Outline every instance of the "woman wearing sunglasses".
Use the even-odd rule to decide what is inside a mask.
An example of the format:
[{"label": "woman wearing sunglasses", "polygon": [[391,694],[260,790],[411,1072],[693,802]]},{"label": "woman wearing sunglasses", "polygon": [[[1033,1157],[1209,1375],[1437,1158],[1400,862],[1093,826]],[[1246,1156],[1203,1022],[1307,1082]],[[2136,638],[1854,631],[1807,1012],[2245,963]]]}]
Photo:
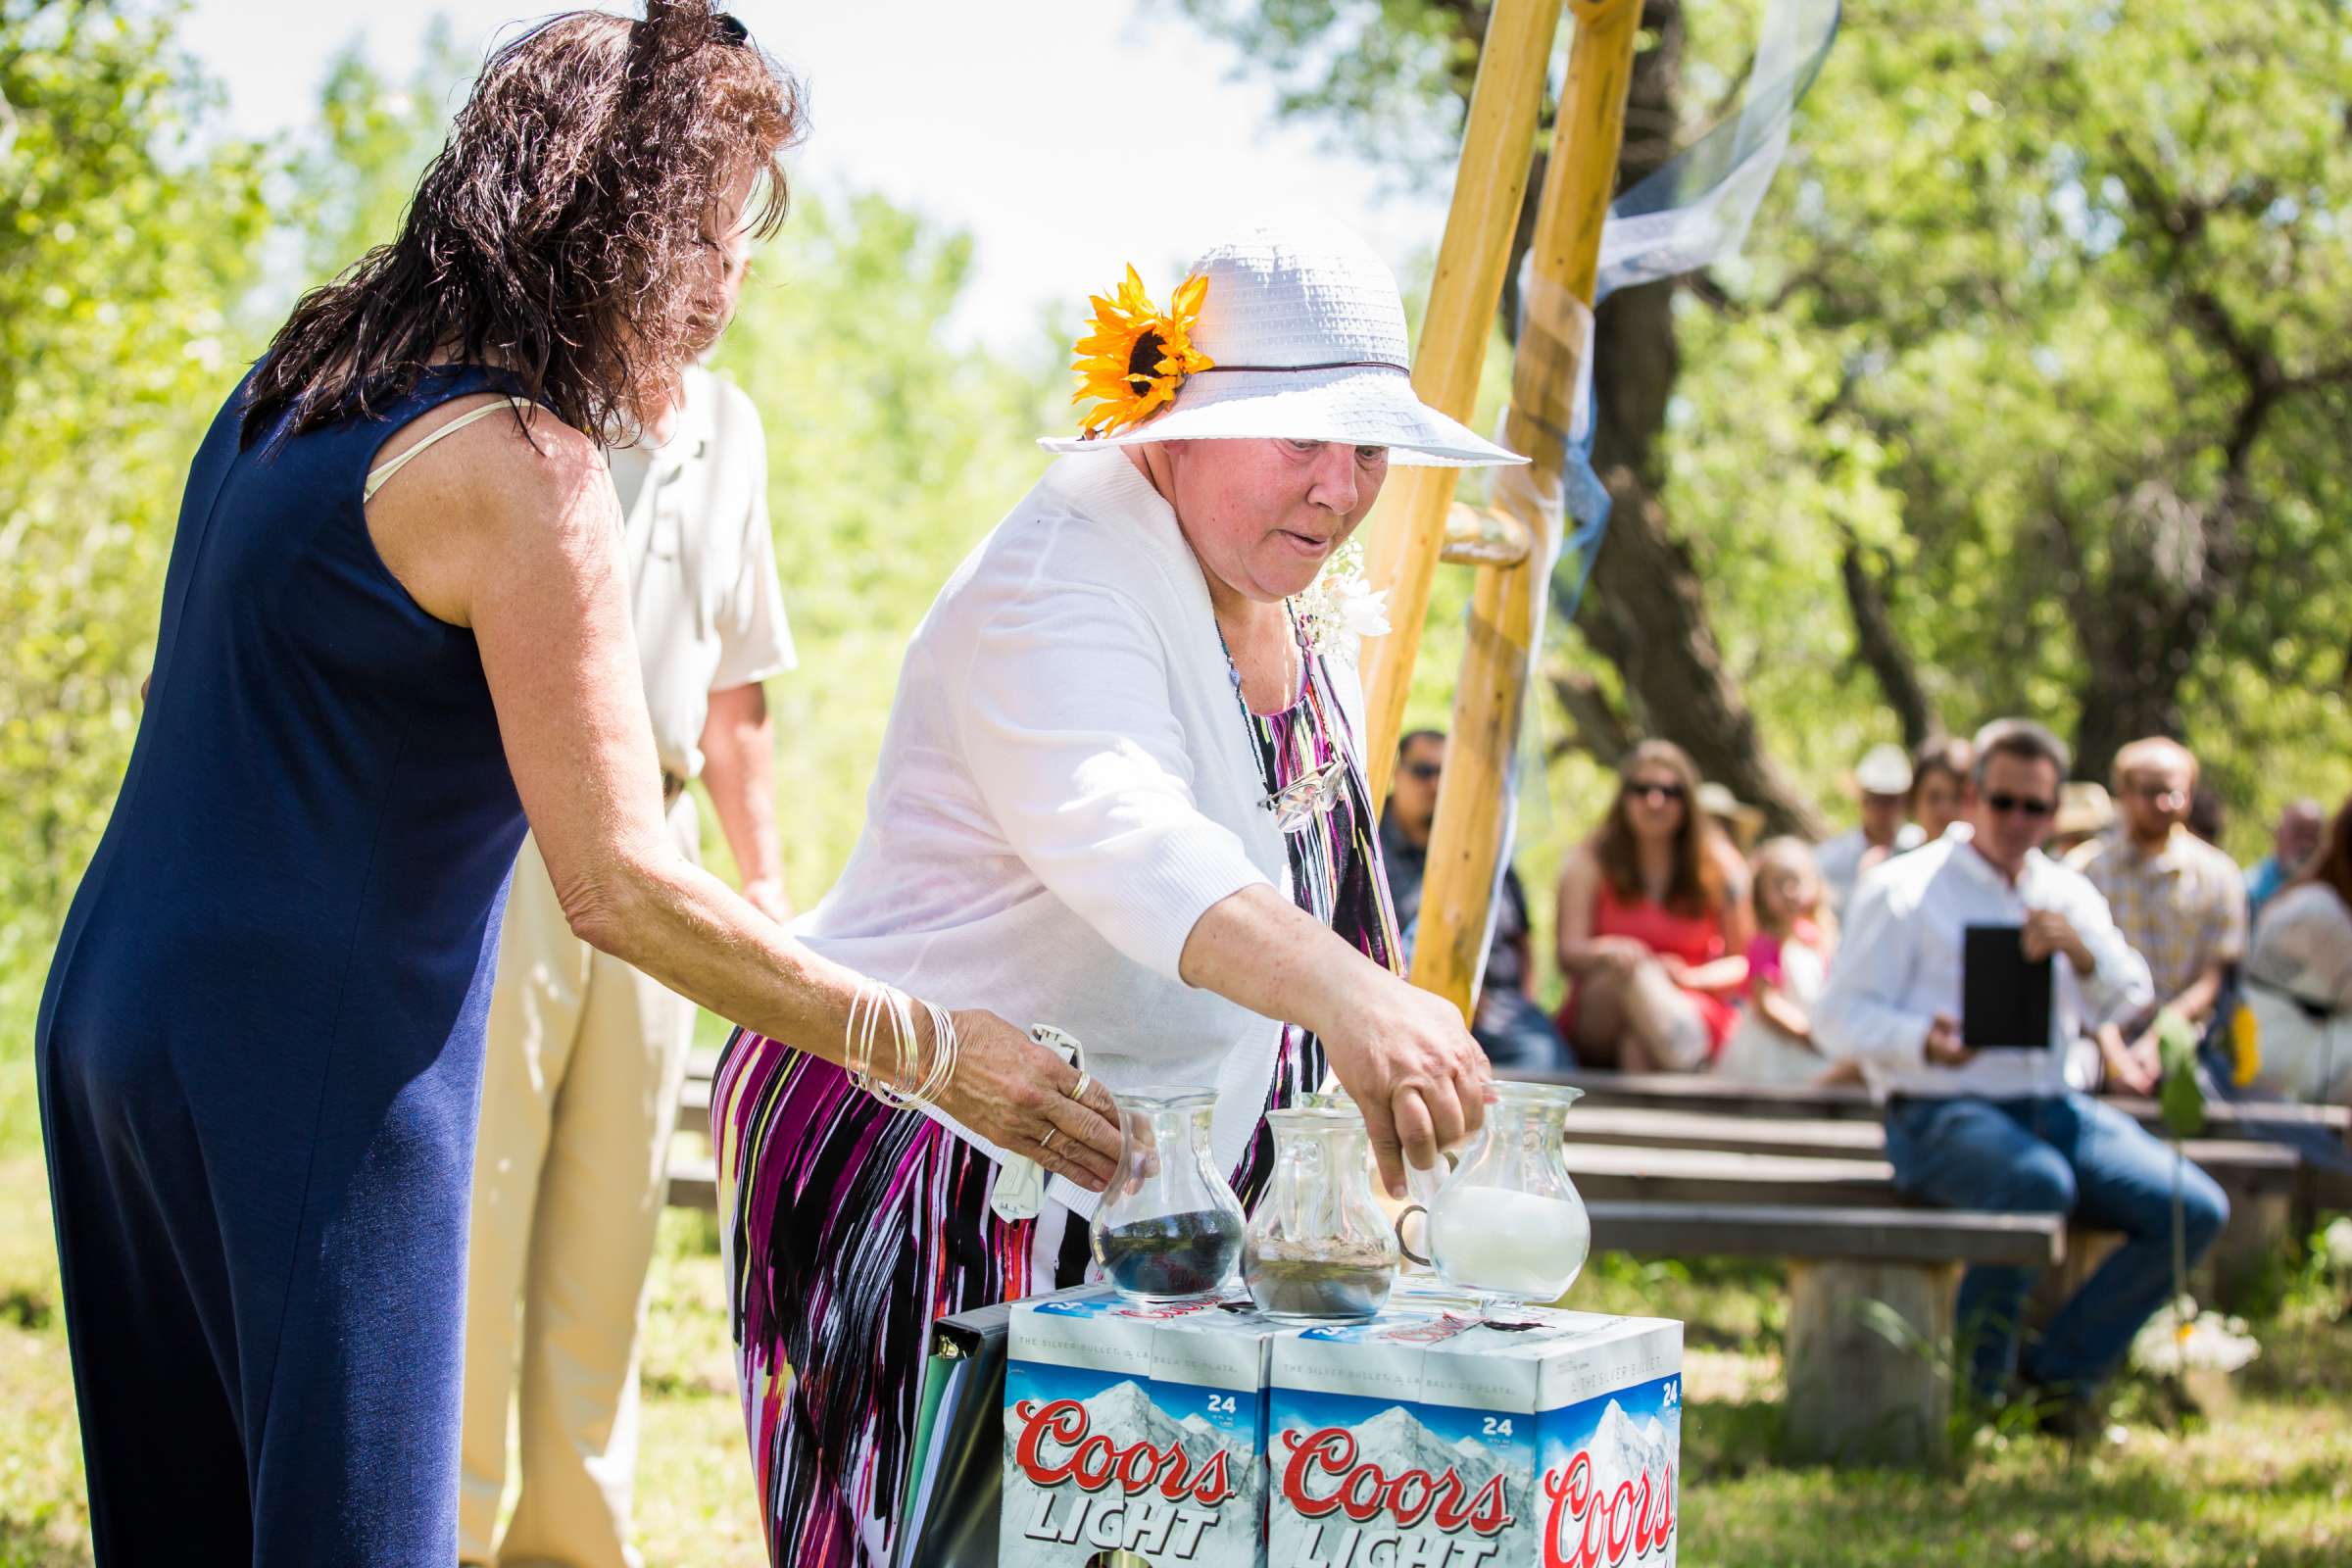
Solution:
[{"label": "woman wearing sunglasses", "polygon": [[1705,1066],[1719,1052],[1737,1020],[1736,999],[1747,979],[1746,949],[1754,930],[1738,855],[1695,803],[1699,778],[1688,755],[1670,741],[1652,739],[1636,746],[1621,762],[1621,787],[1599,831],[1568,856],[1559,878],[1557,904],[1558,956],[1571,984],[1558,1022],[1581,1063],[1632,1071],[1691,1071]]},{"label": "woman wearing sunglasses", "polygon": [[[1096,1084],[1214,1090],[1213,1155],[1248,1203],[1268,1171],[1264,1114],[1333,1072],[1363,1109],[1390,1187],[1480,1123],[1486,1060],[1452,1006],[1404,983],[1364,775],[1354,631],[1376,618],[1361,592],[1325,574],[1397,464],[1475,466],[1519,461],[1416,401],[1408,378],[1404,318],[1393,276],[1346,234],[1258,232],[1211,250],[1162,312],[1132,273],[1078,345],[1096,407],[1080,439],[1044,443],[1064,455],[961,565],[908,647],[859,842],[835,889],[800,925],[818,952],[921,991],[1074,1035]],[[738,1031],[714,1082],[713,1118],[749,1430],[770,1552],[779,1564],[887,1559],[929,1323],[938,1315],[1079,1282],[1088,1258],[1087,1217],[1112,1163],[1071,1149],[1030,1217],[999,1211],[1000,1146],[935,1105],[881,1102],[801,1043]]]}]

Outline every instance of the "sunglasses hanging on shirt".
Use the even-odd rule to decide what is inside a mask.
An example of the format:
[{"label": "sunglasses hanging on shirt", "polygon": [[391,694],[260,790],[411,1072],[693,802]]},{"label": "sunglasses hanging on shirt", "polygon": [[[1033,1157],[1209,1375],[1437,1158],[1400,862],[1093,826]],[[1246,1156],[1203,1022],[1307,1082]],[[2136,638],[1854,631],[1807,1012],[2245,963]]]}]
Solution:
[{"label": "sunglasses hanging on shirt", "polygon": [[1337,755],[1333,759],[1263,799],[1260,804],[1274,813],[1276,824],[1287,835],[1305,831],[1318,818],[1329,813],[1344,793],[1348,768],[1347,758]]}]

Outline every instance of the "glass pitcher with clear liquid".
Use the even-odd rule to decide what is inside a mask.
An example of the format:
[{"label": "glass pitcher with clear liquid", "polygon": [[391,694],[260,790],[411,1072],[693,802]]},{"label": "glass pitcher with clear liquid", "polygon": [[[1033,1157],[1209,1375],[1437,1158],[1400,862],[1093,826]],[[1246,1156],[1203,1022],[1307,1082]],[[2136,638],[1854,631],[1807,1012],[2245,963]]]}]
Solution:
[{"label": "glass pitcher with clear liquid", "polygon": [[1197,1299],[1217,1293],[1231,1281],[1241,1256],[1246,1222],[1242,1207],[1223,1174],[1216,1169],[1210,1147],[1210,1120],[1216,1098],[1208,1091],[1152,1090],[1115,1096],[1122,1137],[1121,1164],[1093,1216],[1090,1238],[1094,1261],[1123,1298],[1151,1305]]},{"label": "glass pitcher with clear liquid", "polygon": [[1273,1148],[1268,1185],[1246,1234],[1242,1262],[1244,1280],[1259,1312],[1280,1322],[1354,1321],[1376,1315],[1388,1301],[1399,1262],[1398,1243],[1371,1189],[1367,1128],[1354,1108],[1317,1104],[1268,1112]]},{"label": "glass pitcher with clear liquid", "polygon": [[1591,1220],[1564,1162],[1565,1114],[1583,1091],[1563,1086],[1497,1081],[1482,1131],[1452,1172],[1408,1170],[1419,1207],[1425,1211],[1427,1258],[1408,1252],[1414,1261],[1432,1264],[1443,1281],[1455,1290],[1496,1300],[1547,1305],[1563,1297],[1583,1268],[1591,1250]]}]

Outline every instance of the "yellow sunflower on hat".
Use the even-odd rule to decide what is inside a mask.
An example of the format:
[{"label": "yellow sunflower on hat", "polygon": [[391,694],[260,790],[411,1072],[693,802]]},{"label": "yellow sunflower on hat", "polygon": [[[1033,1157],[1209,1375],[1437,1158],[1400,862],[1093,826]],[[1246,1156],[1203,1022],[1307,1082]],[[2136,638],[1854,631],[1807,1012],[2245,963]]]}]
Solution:
[{"label": "yellow sunflower on hat", "polygon": [[1187,376],[1213,368],[1213,361],[1194,347],[1189,334],[1197,323],[1207,293],[1207,276],[1195,275],[1176,288],[1164,313],[1152,304],[1132,265],[1113,298],[1094,296],[1089,331],[1077,341],[1074,368],[1081,381],[1072,403],[1095,400],[1098,405],[1084,416],[1081,428],[1087,437],[1109,435],[1142,422],[1171,401]]}]

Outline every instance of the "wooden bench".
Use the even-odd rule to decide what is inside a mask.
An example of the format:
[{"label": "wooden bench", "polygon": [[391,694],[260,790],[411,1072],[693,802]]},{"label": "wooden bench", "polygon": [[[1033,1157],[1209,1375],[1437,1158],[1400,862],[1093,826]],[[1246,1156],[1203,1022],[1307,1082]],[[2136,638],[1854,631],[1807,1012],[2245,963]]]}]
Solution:
[{"label": "wooden bench", "polygon": [[2058,1217],[1934,1210],[1597,1200],[1589,1202],[1594,1245],[1643,1257],[1744,1256],[1787,1260],[1791,1306],[1785,1343],[1787,1446],[1792,1457],[1842,1463],[1932,1465],[1945,1456],[1952,1405],[1951,1354],[1959,1275],[1978,1262],[2046,1268],[2065,1259],[2066,1230]]},{"label": "wooden bench", "polygon": [[[1935,1212],[1896,1190],[1891,1165],[1849,1133],[1836,1156],[1780,1152],[1770,1133],[1743,1149],[1738,1125],[1701,1128],[1658,1126],[1652,1135],[1665,1141],[1688,1135],[1716,1147],[1690,1147],[1685,1143],[1586,1143],[1572,1136],[1566,1152],[1569,1166],[1585,1199],[1685,1202],[1730,1214],[1758,1205],[1877,1208],[1917,1215]],[[2183,1142],[2183,1153],[2219,1183],[2231,1202],[2231,1219],[2203,1265],[2216,1299],[2230,1301],[2279,1254],[2290,1225],[2302,1166],[2295,1152],[2279,1146],[2239,1140],[2201,1139]],[[1620,1139],[1643,1136],[1620,1121],[1612,1131]],[[1575,1119],[1588,1114],[1581,1109],[1571,1115],[1571,1135],[1589,1130]]]},{"label": "wooden bench", "polygon": [[[1749,1087],[1659,1076],[1642,1079],[1629,1102],[1597,1094],[1569,1117],[1567,1159],[1592,1213],[1595,1245],[1653,1259],[1720,1255],[1773,1258],[1788,1263],[1791,1297],[1786,1351],[1789,1444],[1794,1454],[1842,1462],[1929,1463],[1943,1453],[1951,1409],[1953,1319],[1960,1272],[1978,1262],[2043,1268],[2052,1298],[2072,1290],[2113,1244],[2114,1237],[2069,1228],[2061,1217],[1949,1211],[1912,1202],[1895,1189],[1876,1109],[1860,1092],[1782,1091],[1762,1097],[1775,1108],[1756,1115]],[[2286,1230],[2302,1161],[2292,1148],[2220,1137],[2188,1141],[2183,1151],[2230,1194],[2234,1218],[2209,1264],[2226,1289],[2275,1253]],[[669,1202],[708,1209],[715,1203],[715,1169],[707,1154],[672,1160]],[[701,1061],[681,1100],[679,1129],[708,1136],[710,1086]],[[1798,1116],[1801,1103],[1841,1106],[1832,1115]]]},{"label": "wooden bench", "polygon": [[684,1083],[678,1107],[677,1130],[707,1138],[710,1133],[710,1114],[712,1087],[710,1076],[689,1076]]},{"label": "wooden bench", "polygon": [[[1828,1132],[1829,1124],[1876,1125],[1883,1113],[1862,1089],[1735,1084],[1703,1075],[1571,1073],[1515,1075],[1535,1081],[1569,1083],[1588,1092],[1569,1123],[1571,1138],[1614,1141],[1594,1127],[1628,1111],[1724,1118],[1753,1130],[1759,1141],[1769,1137],[1768,1123],[1790,1122],[1807,1125],[1807,1134],[1791,1134],[1791,1147],[1810,1141],[1825,1152],[1859,1149],[1870,1134]],[[2297,1150],[2301,1169],[2294,1201],[2304,1222],[2321,1209],[2352,1208],[2352,1157],[2309,1156],[2312,1142],[2328,1151],[2352,1147],[2352,1107],[2263,1102],[2212,1102],[2206,1107],[2206,1136],[2217,1140],[2269,1143]],[[2165,1130],[2154,1101],[2116,1096],[2102,1101],[2162,1136]]]},{"label": "wooden bench", "polygon": [[[1927,1212],[1895,1189],[1880,1124],[1864,1120],[1777,1118],[1605,1104],[1576,1107],[1568,1123],[1568,1161],[1585,1199],[1686,1202],[1728,1211],[1762,1205],[1904,1208]],[[2289,1147],[2244,1139],[2207,1138],[2185,1141],[2182,1152],[2220,1184],[2231,1201],[2232,1219],[2206,1263],[2217,1298],[2228,1301],[2271,1264],[2294,1225],[2296,1200],[2312,1201],[2314,1170]],[[680,1130],[708,1134],[709,1082],[689,1078],[680,1107]],[[702,1192],[690,1177],[673,1177],[673,1200]],[[707,1206],[711,1199],[699,1195],[689,1206]]]},{"label": "wooden bench", "polygon": [[[1818,1087],[1741,1083],[1705,1074],[1573,1072],[1559,1073],[1516,1072],[1504,1075],[1524,1081],[1558,1083],[1582,1089],[1586,1097],[1575,1115],[1599,1107],[1635,1107],[1738,1115],[1746,1119],[1777,1118],[1880,1121],[1884,1110],[1863,1088],[1852,1086]],[[2352,1107],[2251,1101],[2212,1101],[2206,1106],[2207,1127],[2218,1135],[2234,1136],[2247,1125],[2324,1128],[2352,1144]],[[2154,1100],[2134,1097],[2101,1097],[2103,1102],[2156,1131],[2162,1128],[2161,1114]]]}]

